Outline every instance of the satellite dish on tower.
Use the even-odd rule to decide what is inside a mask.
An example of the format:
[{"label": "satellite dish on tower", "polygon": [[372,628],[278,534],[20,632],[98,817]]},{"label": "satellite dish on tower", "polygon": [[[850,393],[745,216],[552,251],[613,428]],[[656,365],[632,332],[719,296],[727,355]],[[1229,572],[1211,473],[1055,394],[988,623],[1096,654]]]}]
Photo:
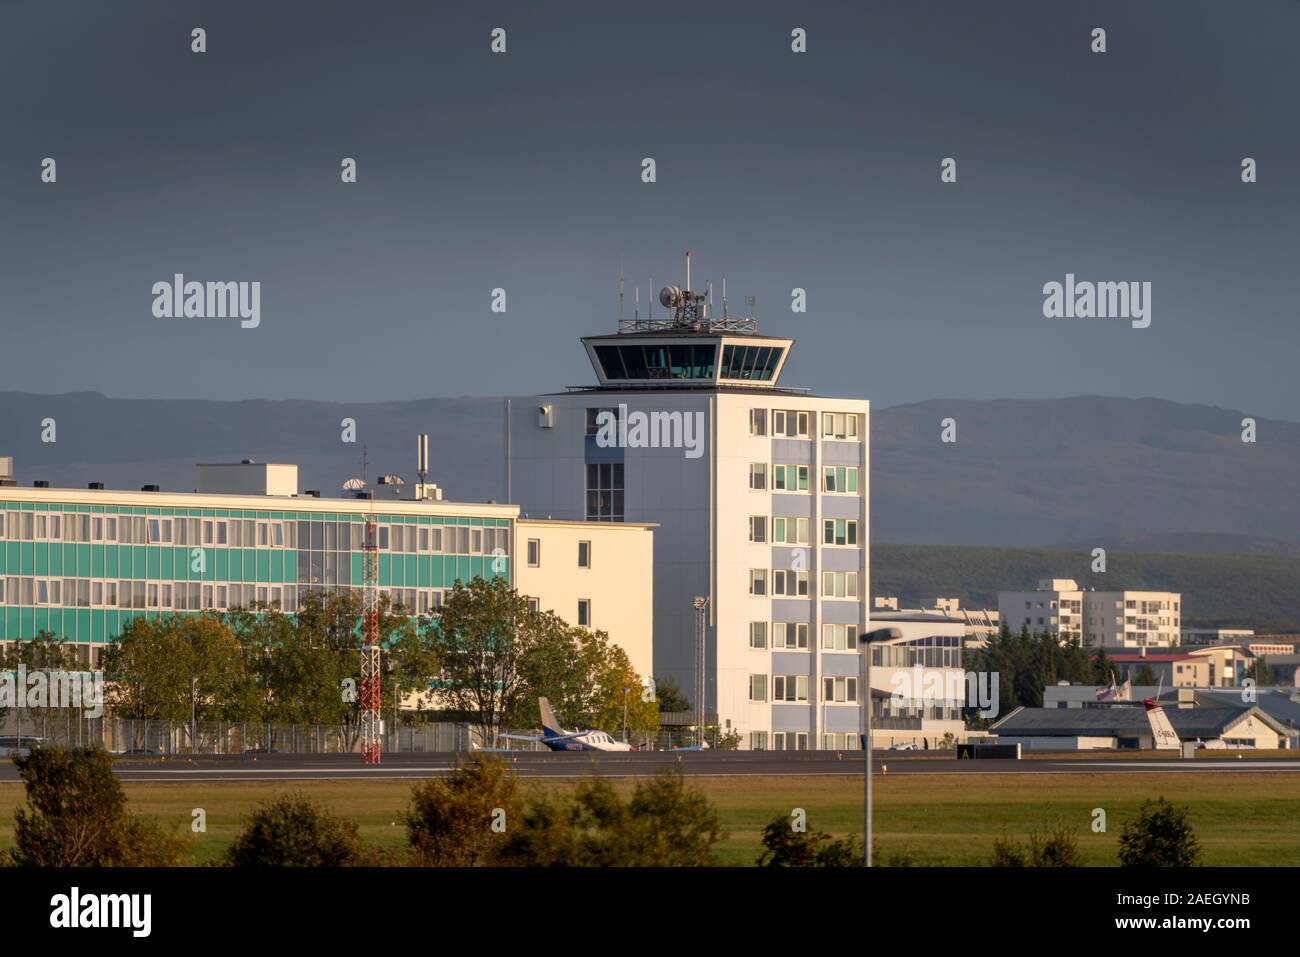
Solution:
[{"label": "satellite dish on tower", "polygon": [[666,309],[675,309],[682,303],[682,291],[680,287],[673,285],[663,287],[659,295],[659,301]]}]

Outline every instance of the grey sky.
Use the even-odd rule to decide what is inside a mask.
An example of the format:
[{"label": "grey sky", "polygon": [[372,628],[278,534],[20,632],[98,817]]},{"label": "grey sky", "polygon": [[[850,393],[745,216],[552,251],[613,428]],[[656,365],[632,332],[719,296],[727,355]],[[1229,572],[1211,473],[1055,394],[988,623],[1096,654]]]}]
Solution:
[{"label": "grey sky", "polygon": [[[733,304],[754,293],[762,330],[799,339],[786,382],[891,404],[941,397],[1157,396],[1300,420],[1294,278],[1300,203],[1300,134],[1294,116],[1300,7],[1284,0],[1224,3],[491,3],[44,2],[0,4],[0,277],[5,389],[56,392],[91,389],[122,397],[380,399],[550,390],[592,379],[576,337],[614,329],[620,256],[631,288],[681,280],[681,252],[694,250],[697,278],[727,279]],[[1041,286],[1068,273],[1094,280],[1144,280],[1153,283],[1153,325],[1043,319]],[[152,317],[150,286],[179,272],[191,279],[261,281],[262,327]],[[339,183],[341,157],[359,160],[359,184]],[[1258,159],[1260,183],[1240,184],[1241,157]],[[189,53],[191,27],[207,27],[209,53]],[[489,54],[489,30],[507,28],[509,53]],[[1089,53],[1091,27],[1108,29],[1109,53]],[[790,289],[808,289],[809,314],[791,315]],[[38,182],[42,157],[58,160],[58,184]],[[939,161],[957,158],[958,184],[939,183]],[[792,27],[808,29],[809,53],[790,53]],[[490,289],[507,289],[507,315],[489,312]],[[640,183],[640,160],[657,160],[658,183]]]}]

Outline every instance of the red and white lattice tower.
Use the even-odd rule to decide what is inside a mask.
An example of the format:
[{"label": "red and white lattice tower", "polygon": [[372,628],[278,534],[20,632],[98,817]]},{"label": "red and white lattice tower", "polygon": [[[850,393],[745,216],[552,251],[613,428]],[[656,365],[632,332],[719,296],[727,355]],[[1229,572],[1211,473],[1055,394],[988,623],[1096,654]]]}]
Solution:
[{"label": "red and white lattice tower", "polygon": [[378,765],[381,761],[381,668],[379,623],[378,540],[373,493],[371,492],[363,545],[362,633],[360,697],[360,725],[363,762]]}]

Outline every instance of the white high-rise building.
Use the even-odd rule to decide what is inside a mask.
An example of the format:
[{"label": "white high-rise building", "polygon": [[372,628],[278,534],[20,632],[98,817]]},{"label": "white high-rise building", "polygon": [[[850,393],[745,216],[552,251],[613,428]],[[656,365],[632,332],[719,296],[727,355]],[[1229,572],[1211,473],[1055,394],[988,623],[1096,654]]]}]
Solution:
[{"label": "white high-rise building", "polygon": [[[803,749],[855,735],[859,728],[857,636],[868,620],[868,401],[824,398],[781,386],[780,377],[794,340],[760,335],[753,317],[741,318],[712,315],[708,295],[690,291],[686,288],[669,287],[660,294],[666,316],[620,321],[618,333],[582,339],[599,384],[556,394],[507,400],[507,482],[510,498],[530,517],[654,523],[654,674],[674,677],[695,706],[696,597],[706,597],[706,707],[710,722],[741,734],[741,747]],[[590,614],[598,628],[601,618],[600,596],[594,596]]]}]

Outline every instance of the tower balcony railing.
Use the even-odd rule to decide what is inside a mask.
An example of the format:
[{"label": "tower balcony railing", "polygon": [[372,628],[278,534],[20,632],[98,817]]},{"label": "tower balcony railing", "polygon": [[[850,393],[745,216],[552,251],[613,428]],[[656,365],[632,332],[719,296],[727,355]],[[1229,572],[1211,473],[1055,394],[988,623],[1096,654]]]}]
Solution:
[{"label": "tower balcony railing", "polygon": [[689,333],[728,333],[753,335],[758,333],[756,317],[710,317],[694,321],[684,321],[668,318],[659,320],[638,318],[618,320],[618,334],[652,332]]}]

